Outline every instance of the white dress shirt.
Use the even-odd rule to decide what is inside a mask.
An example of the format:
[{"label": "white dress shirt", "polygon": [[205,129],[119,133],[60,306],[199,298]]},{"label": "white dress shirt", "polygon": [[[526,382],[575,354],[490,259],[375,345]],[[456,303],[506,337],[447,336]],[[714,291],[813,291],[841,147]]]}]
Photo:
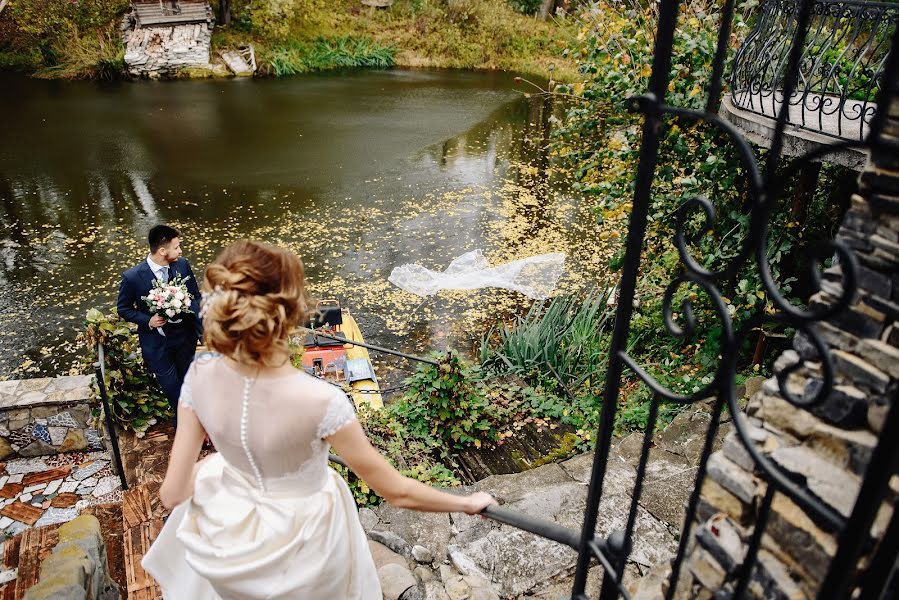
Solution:
[{"label": "white dress shirt", "polygon": [[[168,280],[164,277],[166,269],[168,272],[168,279],[171,279],[171,266],[164,266],[156,264],[149,255],[146,260],[148,265],[156,278],[159,280]],[[156,327],[155,329],[160,335],[165,336],[165,334],[162,327]]]}]

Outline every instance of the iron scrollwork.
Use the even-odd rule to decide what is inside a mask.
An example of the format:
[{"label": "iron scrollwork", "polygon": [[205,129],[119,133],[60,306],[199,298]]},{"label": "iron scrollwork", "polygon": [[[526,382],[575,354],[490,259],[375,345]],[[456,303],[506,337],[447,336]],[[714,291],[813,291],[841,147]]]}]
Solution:
[{"label": "iron scrollwork", "polygon": [[[731,597],[744,597],[776,493],[786,495],[827,529],[840,532],[840,544],[822,587],[821,598],[845,597],[853,575],[847,565],[856,562],[889,477],[893,448],[886,432],[899,437],[899,410],[892,410],[849,518],[812,494],[755,446],[747,417],[742,414],[735,391],[735,376],[740,350],[750,333],[766,322],[774,321],[804,335],[813,351],[814,366],[807,354],[778,371],[777,383],[784,400],[805,411],[826,398],[835,385],[834,367],[828,347],[815,327],[846,309],[855,297],[858,269],[854,254],[840,242],[826,243],[810,256],[812,280],[820,284],[819,268],[822,258],[834,256],[842,270],[842,287],[833,301],[809,310],[795,306],[782,294],[770,270],[766,253],[769,221],[784,184],[804,163],[847,148],[873,148],[882,153],[897,150],[880,135],[886,121],[876,104],[886,105],[895,92],[881,81],[899,82],[899,5],[848,0],[767,0],[754,30],[737,54],[731,78],[731,97],[736,105],[777,119],[765,167],[760,166],[750,146],[732,124],[717,115],[735,0],[725,0],[705,111],[665,105],[680,0],[661,0],[649,89],[631,102],[632,109],[644,114],[643,135],[636,178],[598,432],[581,534],[523,515],[487,510],[487,516],[578,549],[572,600],[586,600],[585,587],[591,559],[596,558],[604,569],[601,599],[630,598],[623,581],[660,402],[691,403],[713,398],[712,412],[668,585],[667,599],[674,596],[723,408],[729,408],[737,436],[768,485],[755,513],[755,523],[741,566],[728,584]],[[707,268],[689,250],[698,237],[688,235],[688,225],[701,211],[702,231],[710,231],[716,220],[715,204],[703,197],[687,198],[677,212],[674,240],[683,269],[664,291],[662,312],[668,334],[683,339],[698,330],[695,311],[688,297],[679,304],[679,318],[675,318],[675,300],[681,286],[696,286],[709,298],[714,317],[720,324],[719,344],[721,355],[710,383],[690,394],[679,394],[658,382],[626,352],[661,136],[667,118],[688,119],[717,128],[732,142],[746,174],[750,212],[749,225],[737,256],[718,272]],[[629,369],[653,391],[626,527],[605,537],[596,537],[597,516],[612,442],[616,409],[624,370]],[[757,269],[765,294],[775,308],[774,314],[759,313],[736,328],[719,287],[749,265]],[[785,169],[779,164],[787,125],[816,129],[806,118],[814,113],[820,132],[845,139],[813,149]],[[804,368],[814,369],[821,382],[809,399],[791,391],[790,377]],[[891,568],[895,555],[876,555],[871,568],[878,573]],[[899,541],[899,518],[894,518],[886,537]],[[825,116],[836,120],[834,131],[821,131]],[[843,122],[854,123],[852,135],[843,135]]]},{"label": "iron scrollwork", "polygon": [[876,110],[876,97],[885,66],[893,31],[899,21],[899,5],[887,2],[863,2],[848,0],[816,0],[812,3],[807,37],[799,65],[799,81],[792,93],[785,95],[787,52],[796,30],[800,0],[769,0],[764,3],[755,26],[737,53],[730,81],[732,102],[736,107],[775,119],[787,98],[788,124],[835,138],[864,139]]},{"label": "iron scrollwork", "polygon": [[[706,111],[700,111],[665,105],[663,101],[671,50],[668,42],[677,20],[678,2],[664,2],[660,18],[650,90],[631,104],[645,116],[642,152],[654,154],[651,158],[640,156],[622,280],[622,298],[632,298],[639,266],[660,129],[669,118],[691,119],[718,128],[732,141],[748,179],[750,222],[738,255],[717,272],[706,268],[689,249],[698,239],[688,234],[688,223],[700,218],[703,232],[711,230],[716,220],[715,204],[703,197],[686,198],[677,213],[673,240],[683,269],[663,293],[662,314],[669,335],[685,339],[697,330],[695,311],[687,296],[675,310],[677,291],[686,285],[695,286],[707,297],[720,331],[718,340],[721,356],[710,383],[686,396],[667,388],[640,366],[626,351],[626,333],[613,337],[607,383],[593,475],[599,485],[589,491],[585,533],[601,494],[605,455],[611,451],[611,432],[601,424],[613,418],[618,392],[622,367],[628,368],[654,392],[628,523],[617,546],[592,543],[590,548],[606,569],[601,598],[629,597],[620,580],[631,541],[633,520],[660,402],[691,403],[714,398],[712,414],[669,583],[667,598],[674,598],[721,412],[728,407],[737,436],[768,485],[756,513],[756,522],[742,566],[729,590],[739,598],[746,590],[775,494],[784,494],[830,531],[845,531],[849,518],[811,493],[754,444],[749,421],[737,401],[735,377],[740,350],[751,332],[772,321],[804,335],[814,352],[814,368],[821,383],[810,397],[801,397],[790,388],[790,376],[809,366],[805,356],[779,370],[776,378],[782,398],[804,411],[827,398],[835,385],[835,371],[828,347],[815,326],[846,310],[856,295],[858,266],[854,253],[837,240],[823,245],[809,257],[814,282],[820,285],[820,261],[833,256],[842,270],[842,287],[835,301],[807,310],[794,305],[782,294],[772,274],[766,253],[769,223],[783,185],[805,162],[845,148],[869,147],[878,142],[880,121],[876,113],[882,75],[895,73],[898,60],[889,57],[890,44],[899,45],[895,38],[899,7],[890,4],[827,0],[769,0],[763,7],[757,25],[734,59],[730,93],[734,104],[777,119],[773,142],[763,169],[745,139],[716,113],[725,53],[719,47],[730,32],[723,22]],[[749,265],[756,268],[765,294],[775,309],[774,315],[761,312],[736,327],[719,287]],[[812,151],[779,173],[784,133],[788,124],[848,139]],[[630,322],[632,308],[620,304],[616,318]],[[583,579],[575,578],[574,598],[583,599]],[[722,21],[732,15],[733,1],[727,0]],[[845,121],[858,125],[849,136],[844,131]],[[822,121],[834,115],[835,126],[828,130]],[[586,562],[579,560],[579,575]]]}]

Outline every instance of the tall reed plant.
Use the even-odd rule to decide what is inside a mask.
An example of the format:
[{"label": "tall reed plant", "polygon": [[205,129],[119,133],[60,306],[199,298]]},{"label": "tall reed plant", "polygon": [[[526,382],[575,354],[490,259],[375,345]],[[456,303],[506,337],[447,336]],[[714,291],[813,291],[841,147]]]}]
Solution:
[{"label": "tall reed plant", "polygon": [[393,66],[396,52],[395,48],[381,45],[365,37],[341,36],[333,38],[319,38],[310,44],[290,42],[273,47],[263,61],[269,74],[280,77],[295,75],[303,73],[341,68],[389,68]]},{"label": "tall reed plant", "polygon": [[573,393],[586,382],[596,383],[596,377],[605,369],[608,335],[614,312],[609,305],[609,292],[594,291],[581,298],[573,296],[558,296],[546,304],[536,304],[522,317],[510,324],[501,325],[487,333],[481,340],[480,359],[485,367],[502,372],[511,372],[523,377],[539,376],[563,384],[569,393]]}]

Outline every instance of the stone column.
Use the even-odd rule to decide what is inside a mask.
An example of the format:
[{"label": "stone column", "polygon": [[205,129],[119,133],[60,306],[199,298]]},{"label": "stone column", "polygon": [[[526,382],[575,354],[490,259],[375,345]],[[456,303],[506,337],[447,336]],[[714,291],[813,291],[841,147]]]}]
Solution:
[{"label": "stone column", "polygon": [[[889,409],[899,390],[899,169],[899,151],[875,148],[859,178],[860,188],[844,218],[837,238],[853,250],[859,262],[858,293],[849,308],[838,316],[814,326],[830,347],[836,376],[835,387],[829,397],[806,412],[785,401],[775,378],[769,379],[751,399],[746,409],[756,447],[803,484],[813,495],[847,518],[853,509],[867,465]],[[715,591],[733,586],[753,531],[756,513],[767,487],[734,431],[711,458],[698,513],[700,524],[695,526],[677,590],[677,598],[711,598]],[[748,590],[754,598],[799,598],[816,596],[836,550],[839,532],[830,531],[781,493],[776,494]],[[802,360],[804,365],[788,378],[789,391],[804,399],[814,398],[823,385],[819,354],[806,336],[796,335],[792,350],[785,351],[775,362],[775,372]],[[825,271],[822,289],[809,302],[813,308],[833,304],[842,292],[842,272],[838,265]],[[899,99],[895,98],[888,110],[884,137],[899,144]],[[882,536],[893,509],[885,503],[877,515],[871,537]]]}]

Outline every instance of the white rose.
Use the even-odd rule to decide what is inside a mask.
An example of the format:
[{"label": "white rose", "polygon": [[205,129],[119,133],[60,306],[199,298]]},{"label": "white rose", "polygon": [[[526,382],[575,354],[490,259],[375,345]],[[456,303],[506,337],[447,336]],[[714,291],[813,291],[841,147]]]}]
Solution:
[{"label": "white rose", "polygon": [[175,294],[175,298],[178,300],[183,300],[184,298],[184,294],[180,291]]},{"label": "white rose", "polygon": [[172,309],[168,309],[164,312],[170,317],[174,317],[176,313],[176,311]]},{"label": "white rose", "polygon": [[175,299],[174,301],[173,299],[172,306],[173,308],[178,309],[182,307],[182,303],[179,299]]}]

